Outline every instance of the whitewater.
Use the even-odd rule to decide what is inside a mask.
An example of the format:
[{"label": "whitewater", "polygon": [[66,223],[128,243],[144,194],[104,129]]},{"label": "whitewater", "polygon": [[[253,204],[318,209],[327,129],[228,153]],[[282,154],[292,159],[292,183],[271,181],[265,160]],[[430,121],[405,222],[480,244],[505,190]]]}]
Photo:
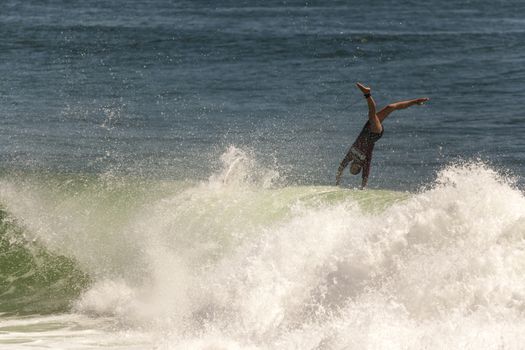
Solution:
[{"label": "whitewater", "polygon": [[0,348],[19,349],[49,348],[76,349],[514,349],[523,348],[525,321],[525,194],[516,186],[517,180],[478,160],[446,165],[435,175],[435,180],[416,192],[347,189],[328,186],[288,186],[275,170],[261,166],[250,152],[232,146],[221,155],[222,167],[205,181],[173,181],[122,177],[109,172],[99,176],[58,176],[47,174],[6,174],[0,181],[1,226],[0,327]]}]

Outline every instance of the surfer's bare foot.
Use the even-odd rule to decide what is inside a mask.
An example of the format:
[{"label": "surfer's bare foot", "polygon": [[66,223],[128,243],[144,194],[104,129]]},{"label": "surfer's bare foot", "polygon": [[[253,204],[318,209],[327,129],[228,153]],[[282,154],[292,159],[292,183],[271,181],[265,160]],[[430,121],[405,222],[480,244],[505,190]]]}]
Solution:
[{"label": "surfer's bare foot", "polygon": [[362,84],[358,82],[357,84],[356,82],[356,86],[360,89],[362,93],[366,95],[366,94],[370,94],[371,92],[371,88],[367,87]]},{"label": "surfer's bare foot", "polygon": [[418,105],[422,105],[426,102],[429,101],[429,98],[418,98],[417,100],[416,98],[416,102]]}]

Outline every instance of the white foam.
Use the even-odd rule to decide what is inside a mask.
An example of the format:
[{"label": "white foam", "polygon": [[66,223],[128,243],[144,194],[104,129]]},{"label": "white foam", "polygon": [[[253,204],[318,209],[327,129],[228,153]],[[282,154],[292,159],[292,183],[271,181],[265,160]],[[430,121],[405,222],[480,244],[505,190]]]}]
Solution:
[{"label": "white foam", "polygon": [[[252,177],[253,161],[245,152],[232,148],[224,156],[224,168],[208,182],[165,195],[142,207],[127,223],[110,234],[134,237],[132,250],[144,266],[133,264],[120,276],[99,270],[98,281],[78,301],[75,308],[78,312],[115,317],[125,327],[136,327],[156,335],[155,346],[162,349],[444,349],[518,349],[525,341],[525,283],[522,277],[525,270],[525,196],[511,182],[484,164],[476,163],[449,166],[439,173],[436,182],[427,189],[377,211],[361,207],[355,198],[365,196],[367,192],[333,189],[337,199],[320,198],[312,206],[311,195],[317,193],[315,188],[268,188],[265,176]],[[83,247],[69,247],[70,253]]]}]

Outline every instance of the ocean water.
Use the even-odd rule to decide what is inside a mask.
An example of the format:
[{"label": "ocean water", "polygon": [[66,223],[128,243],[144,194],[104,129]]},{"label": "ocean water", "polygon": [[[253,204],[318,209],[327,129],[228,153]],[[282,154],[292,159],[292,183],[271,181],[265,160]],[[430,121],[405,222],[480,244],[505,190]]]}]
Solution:
[{"label": "ocean water", "polygon": [[[518,1],[419,2],[295,1],[107,1],[7,0],[0,4],[0,317],[0,349],[493,349],[521,349],[525,341],[525,244],[525,154],[523,102],[525,98],[525,3]],[[423,96],[432,98],[428,104],[393,113],[385,122],[385,134],[375,147],[369,190],[358,190],[359,178],[345,174],[343,187],[334,187],[336,168],[366,120],[367,106],[354,84],[358,80],[370,85],[378,105]]]}]

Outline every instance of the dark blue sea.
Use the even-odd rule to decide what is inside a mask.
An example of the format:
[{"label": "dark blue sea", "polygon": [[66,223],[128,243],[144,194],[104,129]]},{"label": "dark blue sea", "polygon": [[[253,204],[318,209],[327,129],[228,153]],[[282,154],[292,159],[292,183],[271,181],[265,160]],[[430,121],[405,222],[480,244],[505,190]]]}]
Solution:
[{"label": "dark blue sea", "polygon": [[[437,170],[450,162],[478,158],[491,162],[496,168],[522,174],[525,168],[523,108],[525,69],[525,4],[520,1],[475,1],[463,2],[376,2],[226,1],[218,2],[198,1],[3,1],[0,17],[0,114],[2,118],[0,140],[2,169],[39,170],[58,172],[89,172],[120,171],[134,175],[148,175],[180,179],[206,179],[216,167],[218,158],[230,144],[252,152],[258,161],[277,168],[288,183],[333,184],[336,167],[366,121],[367,107],[354,83],[359,80],[372,86],[378,107],[399,100],[427,96],[433,99],[427,106],[394,113],[385,124],[385,136],[376,147],[370,182],[372,188],[414,189],[434,177]],[[346,183],[353,187],[357,182],[348,178]]]},{"label": "dark blue sea", "polygon": [[[0,4],[0,346],[13,348],[210,349],[484,349],[521,348],[523,340],[525,300],[523,236],[525,232],[525,113],[525,2],[520,0],[418,1],[293,1],[30,0],[3,0]],[[368,190],[359,191],[360,178],[345,171],[342,187],[334,187],[337,167],[367,119],[367,105],[355,82],[371,86],[378,108],[402,100],[429,96],[429,103],[392,113],[384,123],[384,135],[375,147]]]}]

